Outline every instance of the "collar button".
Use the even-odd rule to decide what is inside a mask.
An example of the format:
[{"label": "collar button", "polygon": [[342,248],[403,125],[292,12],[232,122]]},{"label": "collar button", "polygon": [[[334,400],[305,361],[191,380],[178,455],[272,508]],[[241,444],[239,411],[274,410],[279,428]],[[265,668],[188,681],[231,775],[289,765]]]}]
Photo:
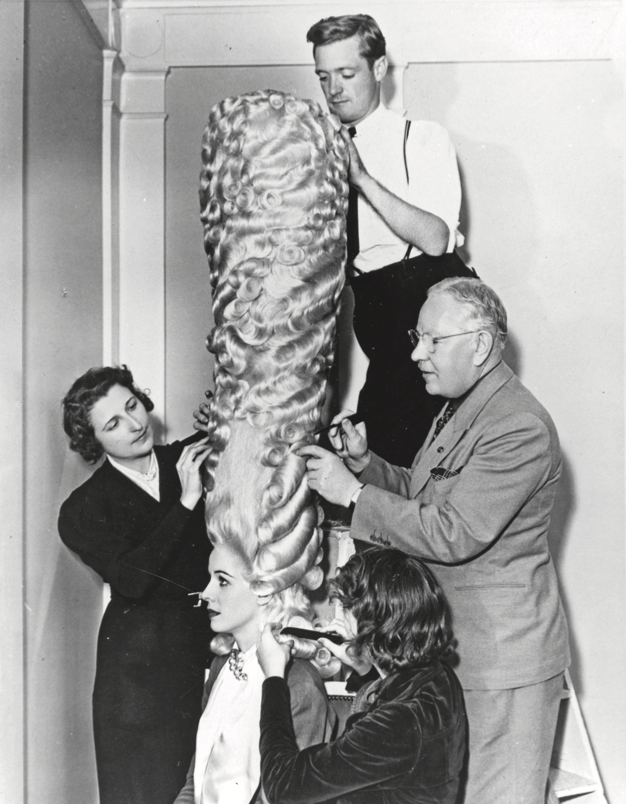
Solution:
[{"label": "collar button", "polygon": [[437,449],[437,452],[440,453],[444,451],[444,447],[443,446],[439,446]]}]

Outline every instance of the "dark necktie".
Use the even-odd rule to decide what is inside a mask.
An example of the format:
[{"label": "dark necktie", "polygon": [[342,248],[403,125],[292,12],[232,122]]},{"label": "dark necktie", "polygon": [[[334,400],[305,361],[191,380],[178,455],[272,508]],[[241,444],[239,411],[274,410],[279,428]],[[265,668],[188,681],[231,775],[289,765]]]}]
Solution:
[{"label": "dark necktie", "polygon": [[455,399],[448,404],[444,412],[437,421],[435,431],[432,438],[431,445],[436,439],[455,412],[458,407],[458,403]]},{"label": "dark necktie", "polygon": [[[359,241],[358,220],[358,191],[354,187],[350,185],[349,190],[348,209],[346,222],[347,242],[347,256],[348,266],[351,266],[360,249]],[[348,127],[348,132],[353,139],[357,133],[355,126]]]}]

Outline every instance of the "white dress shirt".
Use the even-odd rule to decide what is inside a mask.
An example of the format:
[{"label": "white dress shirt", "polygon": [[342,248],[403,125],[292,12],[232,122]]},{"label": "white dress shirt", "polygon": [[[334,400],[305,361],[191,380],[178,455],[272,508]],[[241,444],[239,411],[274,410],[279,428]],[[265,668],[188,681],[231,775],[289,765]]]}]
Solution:
[{"label": "white dress shirt", "polygon": [[[406,119],[380,104],[375,111],[357,125],[354,141],[364,165],[373,178],[404,201],[440,217],[447,225],[450,231],[447,252],[464,243],[464,237],[458,230],[461,195],[461,186],[455,151],[447,132],[440,124],[430,121],[412,121],[406,147],[406,168],[404,160],[404,138]],[[407,250],[407,244],[392,231],[360,193],[358,199],[359,253],[353,263],[360,271],[368,272],[402,260]],[[356,410],[360,391],[365,381],[369,360],[362,350],[353,331],[351,317],[348,313],[351,306],[348,296],[344,301],[343,324],[346,328],[339,353],[339,407]],[[418,256],[422,251],[414,247],[411,252],[412,257]],[[407,185],[407,167],[410,181]]]},{"label": "white dress shirt", "polygon": [[[357,125],[354,143],[369,174],[387,189],[406,202],[440,217],[449,226],[450,234],[447,251],[451,252],[462,237],[457,231],[461,199],[461,187],[455,151],[447,132],[440,124],[430,121],[412,121],[406,147],[409,184],[407,180],[403,147],[406,119],[380,104],[375,111]],[[354,265],[362,271],[370,271],[401,260],[408,245],[394,234],[363,196],[359,195],[358,204],[359,238],[360,251]],[[422,252],[414,247],[410,256],[416,256]]]}]

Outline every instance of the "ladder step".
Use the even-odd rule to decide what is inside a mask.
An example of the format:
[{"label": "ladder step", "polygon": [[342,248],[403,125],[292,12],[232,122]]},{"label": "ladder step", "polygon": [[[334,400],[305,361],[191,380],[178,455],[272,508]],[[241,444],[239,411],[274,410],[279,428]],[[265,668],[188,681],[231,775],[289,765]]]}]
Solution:
[{"label": "ladder step", "polygon": [[599,787],[598,783],[593,780],[568,771],[553,767],[550,770],[549,775],[552,786],[558,799],[570,796],[579,795],[596,791]]}]

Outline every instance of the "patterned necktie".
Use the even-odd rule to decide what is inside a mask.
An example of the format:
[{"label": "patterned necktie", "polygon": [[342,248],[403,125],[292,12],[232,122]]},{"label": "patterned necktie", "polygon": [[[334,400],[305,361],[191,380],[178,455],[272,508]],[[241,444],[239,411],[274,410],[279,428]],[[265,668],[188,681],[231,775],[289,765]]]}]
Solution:
[{"label": "patterned necktie", "polygon": [[[347,256],[348,266],[351,266],[360,249],[358,223],[358,191],[354,187],[350,185],[349,190],[348,209],[346,222],[347,244]],[[357,133],[355,126],[350,126],[347,131],[353,139]]]},{"label": "patterned necktie", "polygon": [[436,439],[455,412],[458,407],[458,401],[455,405],[456,399],[455,402],[448,403],[446,409],[437,421],[435,431],[432,438],[431,445]]}]

